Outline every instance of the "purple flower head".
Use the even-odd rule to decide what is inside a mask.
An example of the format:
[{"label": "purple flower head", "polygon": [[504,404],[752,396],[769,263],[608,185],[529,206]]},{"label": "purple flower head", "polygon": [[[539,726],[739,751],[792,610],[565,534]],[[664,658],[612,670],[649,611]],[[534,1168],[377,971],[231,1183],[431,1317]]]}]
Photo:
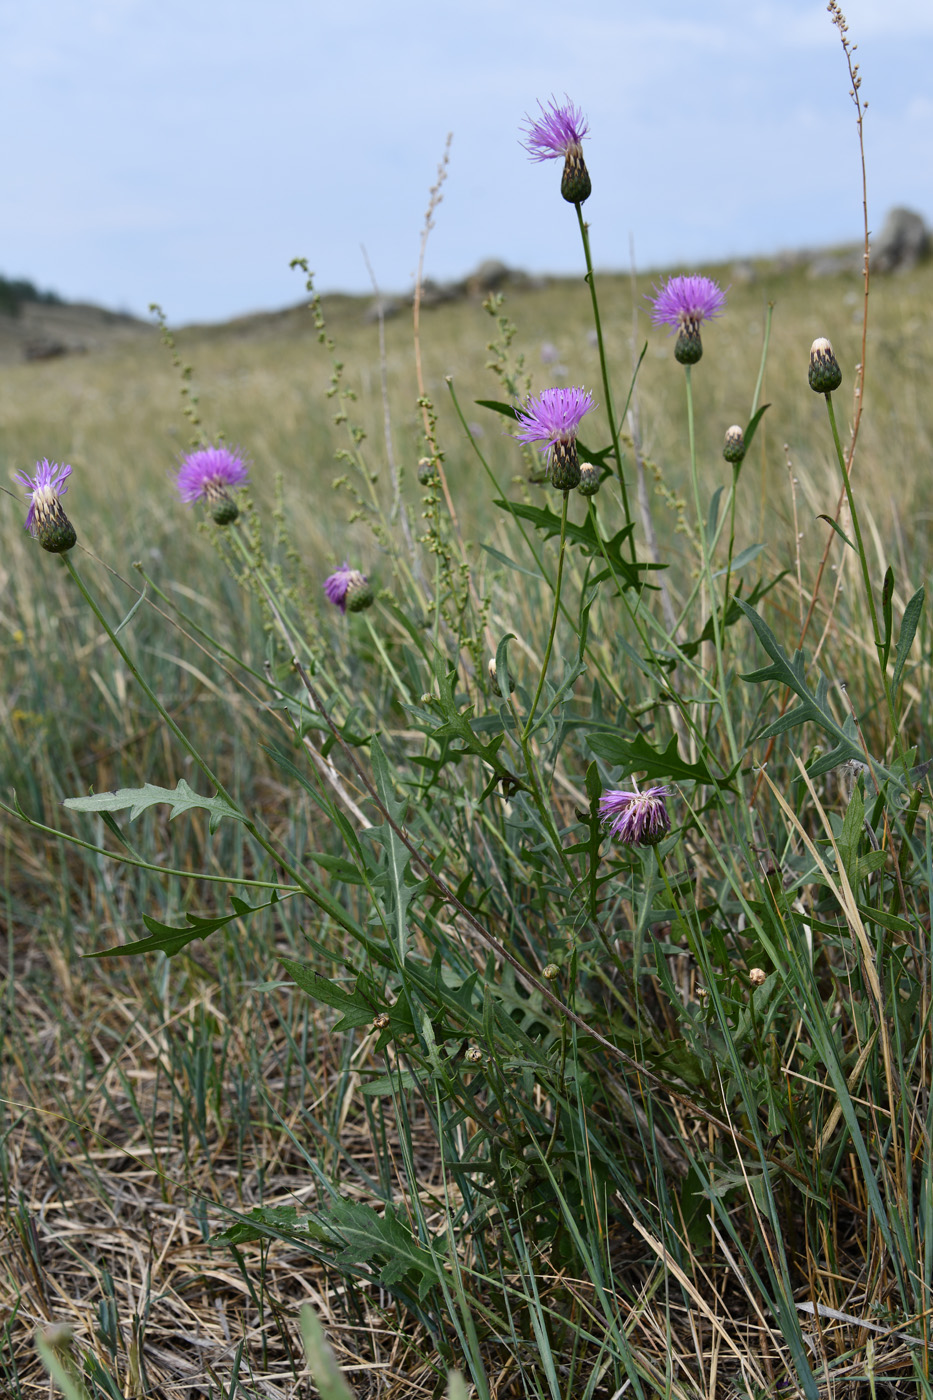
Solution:
[{"label": "purple flower head", "polygon": [[350,568],[348,561],[344,561],[343,565],[326,579],[324,586],[325,593],[329,601],[344,614],[348,608],[354,612],[363,610],[372,604],[374,596],[367,577],[358,570]]},{"label": "purple flower head", "polygon": [[31,500],[24,527],[50,552],[62,553],[73,547],[76,542],[76,534],[60,503],[60,499],[68,490],[64,483],[73,471],[70,465],[61,466],[44,459],[37,463],[35,476],[31,479],[25,472],[16,472],[15,479],[30,492]]},{"label": "purple flower head", "polygon": [[713,280],[701,275],[671,277],[663,289],[656,288],[653,300],[652,322],[656,325],[666,324],[678,331],[691,323],[698,326],[705,320],[715,318],[725,306],[725,295]]},{"label": "purple flower head", "polygon": [[580,473],[576,445],[576,436],[581,420],[594,406],[592,396],[582,388],[570,387],[555,387],[530,396],[516,414],[522,430],[515,436],[525,444],[540,442],[548,455],[553,485],[564,490],[572,489],[579,483]]},{"label": "purple flower head", "polygon": [[629,845],[657,845],[670,830],[670,820],[665,803],[665,797],[670,794],[666,786],[653,786],[640,791],[606,790],[600,802],[600,815],[612,835]]},{"label": "purple flower head", "polygon": [[582,152],[582,141],[588,134],[588,126],[583,113],[570,102],[568,97],[562,106],[552,97],[546,108],[539,100],[540,118],[534,119],[526,115],[526,139],[521,143],[535,162],[563,157],[564,165],[560,191],[566,201],[581,205],[591,194],[591,183]]},{"label": "purple flower head", "polygon": [[188,454],[180,463],[176,479],[176,485],[182,501],[188,505],[199,499],[211,500],[211,494],[219,488],[225,490],[243,485],[248,481],[248,471],[245,459],[237,452],[220,445],[200,449]]},{"label": "purple flower head", "polygon": [[671,277],[663,289],[656,288],[652,304],[652,322],[656,325],[666,324],[679,333],[674,353],[677,361],[688,365],[698,362],[702,355],[700,327],[704,320],[715,318],[725,306],[725,295],[714,281],[702,275]]},{"label": "purple flower head", "polygon": [[552,97],[546,108],[539,100],[540,118],[525,117],[527,139],[521,143],[533,160],[539,161],[561,157],[565,158],[572,151],[580,152],[582,140],[588,136],[588,126],[582,111],[574,106],[568,97],[562,106]]},{"label": "purple flower head", "polygon": [[574,387],[555,387],[530,396],[522,407],[515,411],[523,430],[517,434],[518,440],[528,444],[539,442],[545,444],[543,449],[549,452],[559,443],[568,444],[575,441],[581,420],[594,406],[591,394],[583,389]]}]

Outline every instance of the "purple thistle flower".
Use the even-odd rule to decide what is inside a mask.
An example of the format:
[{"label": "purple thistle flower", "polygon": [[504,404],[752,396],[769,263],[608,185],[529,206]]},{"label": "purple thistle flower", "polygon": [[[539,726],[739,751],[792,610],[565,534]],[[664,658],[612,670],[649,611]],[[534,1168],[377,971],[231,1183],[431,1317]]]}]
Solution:
[{"label": "purple thistle flower", "polygon": [[554,485],[563,490],[573,489],[579,483],[580,473],[576,443],[576,436],[581,420],[594,406],[591,394],[583,389],[574,387],[555,387],[530,396],[522,407],[516,410],[516,416],[523,429],[515,436],[523,443],[543,442],[551,468],[551,479]]},{"label": "purple thistle flower", "polygon": [[582,140],[588,136],[588,126],[582,111],[574,106],[568,97],[562,106],[552,97],[546,108],[539,100],[540,118],[534,119],[526,114],[526,139],[521,143],[534,162],[564,157],[564,168],[560,192],[568,202],[579,204],[588,198],[591,191],[591,183],[582,152]]},{"label": "purple thistle flower", "polygon": [[64,553],[76,544],[76,533],[59,501],[68,489],[64,483],[73,471],[70,465],[60,466],[43,458],[36,466],[35,478],[31,478],[24,472],[15,472],[15,479],[30,492],[31,498],[25,527],[48,552]]},{"label": "purple thistle flower", "polygon": [[239,510],[229,493],[231,489],[244,485],[248,480],[248,469],[244,456],[221,445],[198,449],[184,457],[179,466],[175,483],[182,501],[188,505],[199,499],[205,499],[217,524],[229,524],[238,517]]},{"label": "purple thistle flower", "polygon": [[655,296],[652,301],[652,321],[654,325],[668,325],[679,334],[675,349],[675,359],[684,364],[695,364],[703,354],[699,328],[703,321],[717,317],[725,306],[725,294],[712,279],[699,275],[672,277],[662,289],[655,286]]},{"label": "purple thistle flower", "polygon": [[366,576],[359,571],[350,567],[349,562],[345,560],[342,566],[327,578],[324,585],[324,591],[329,601],[345,614],[348,608],[353,612],[361,611],[370,606],[374,598],[373,591]]},{"label": "purple thistle flower", "polygon": [[552,97],[547,107],[538,101],[541,117],[535,120],[526,114],[527,139],[521,143],[533,160],[539,161],[566,156],[570,149],[580,149],[582,140],[588,136],[588,126],[583,113],[568,98],[563,106]]},{"label": "purple thistle flower", "polygon": [[612,835],[629,845],[657,845],[669,831],[671,825],[665,802],[669,789],[665,786],[652,786],[642,791],[614,790],[605,790],[600,802],[600,815]]}]

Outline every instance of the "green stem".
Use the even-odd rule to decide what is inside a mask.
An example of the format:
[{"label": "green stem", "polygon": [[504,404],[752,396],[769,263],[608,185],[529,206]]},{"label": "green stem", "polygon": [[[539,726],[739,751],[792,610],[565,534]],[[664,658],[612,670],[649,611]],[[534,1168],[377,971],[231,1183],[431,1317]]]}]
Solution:
[{"label": "green stem", "polygon": [[[727,626],[727,617],[729,605],[729,596],[731,580],[731,573],[734,551],[737,487],[739,472],[741,464],[733,464],[733,478],[730,496],[730,527],[727,562],[722,610],[722,627],[723,633]],[[717,531],[716,540],[720,533]]]},{"label": "green stem", "polygon": [[865,591],[871,618],[875,645],[881,653],[883,644],[865,550],[863,543],[859,518],[836,422],[831,392],[824,395],[826,402],[830,424],[857,546],[857,551],[860,563]]},{"label": "green stem", "polygon": [[881,677],[896,747],[904,766],[905,777],[908,773],[907,757],[901,734],[886,664],[883,657],[884,642],[879,622],[859,518],[844,454],[836,422],[831,393],[827,392],[825,396],[830,424],[856,543],[866,597],[868,604]]},{"label": "green stem", "polygon": [[[618,428],[614,408],[597,296],[587,225],[583,217],[581,204],[576,202],[575,207],[577,213],[587,270],[585,279],[589,287],[598,347],[602,380],[613,450],[616,462],[626,523],[632,522],[622,464]],[[633,561],[635,557],[634,539],[630,538]]]},{"label": "green stem", "polygon": [[549,635],[538,684],[521,738],[524,746],[532,730],[536,710],[544,685],[554,641],[560,604],[560,599],[566,540],[566,531],[569,491],[565,490],[563,494],[560,546],[552,616]]},{"label": "green stem", "polygon": [[692,388],[691,365],[687,364],[685,370],[691,479],[701,548],[701,560],[709,595],[710,615],[713,623],[714,645],[716,656],[718,700],[726,727],[733,764],[738,761],[738,752],[729,709],[726,701],[725,672],[722,645],[722,632],[719,613],[715,600],[710,555],[700,497]]}]

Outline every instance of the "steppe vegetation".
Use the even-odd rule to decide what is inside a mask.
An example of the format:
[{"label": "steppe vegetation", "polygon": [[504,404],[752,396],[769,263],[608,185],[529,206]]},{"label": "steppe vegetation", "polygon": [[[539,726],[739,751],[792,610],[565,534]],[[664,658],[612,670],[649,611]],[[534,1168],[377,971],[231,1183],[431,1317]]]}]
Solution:
[{"label": "steppe vegetation", "polygon": [[[930,885],[931,637],[923,597],[929,559],[933,265],[872,281],[865,344],[863,278],[761,261],[738,277],[727,267],[701,269],[728,291],[724,314],[703,326],[703,359],[686,374],[646,311],[663,277],[596,276],[620,442],[615,462],[587,283],[560,280],[423,311],[416,343],[408,312],[377,325],[363,299],[333,297],[285,314],[177,332],[175,357],[153,332],[107,351],[9,367],[0,376],[2,480],[44,458],[73,465],[65,507],[79,537],[73,564],[101,613],[90,611],[70,570],[23,532],[23,497],[5,498],[0,583],[3,947],[0,1030],[0,1392],[15,1398],[48,1393],[47,1365],[66,1391],[98,1397],[313,1395],[298,1313],[310,1304],[357,1396],[463,1394],[491,1398],[929,1395],[933,1332]],[[586,385],[598,404],[580,425],[580,455],[606,473],[597,497],[554,489],[537,448],[519,446],[508,406],[556,385]],[[238,522],[222,527],[179,502],[173,479],[181,455],[221,434],[251,459]],[[606,791],[665,786],[670,829],[657,844],[616,840],[599,812]],[[829,335],[844,379],[832,397],[856,510],[846,506],[825,396],[807,385],[810,343]],[[322,589],[345,558],[373,584],[373,607],[343,615]],[[723,461],[723,433],[768,403],[740,465]],[[183,779],[204,801],[176,814],[153,794]],[[322,1395],[341,1393],[312,1339],[313,1376]],[[133,788],[140,811],[90,800]],[[657,556],[637,497],[641,463]],[[696,413],[691,454],[685,376]]]}]

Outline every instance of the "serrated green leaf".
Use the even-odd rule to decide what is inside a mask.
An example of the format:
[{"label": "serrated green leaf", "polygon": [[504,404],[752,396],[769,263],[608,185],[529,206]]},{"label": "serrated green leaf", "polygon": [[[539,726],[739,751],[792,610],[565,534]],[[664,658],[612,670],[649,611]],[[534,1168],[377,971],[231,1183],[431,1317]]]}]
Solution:
[{"label": "serrated green leaf", "polygon": [[239,1219],[222,1231],[211,1236],[209,1244],[243,1244],[266,1238],[311,1238],[323,1243],[334,1243],[334,1234],[322,1225],[319,1218],[300,1211],[296,1206],[263,1206],[254,1208],[245,1218]]},{"label": "serrated green leaf", "polygon": [[230,896],[235,912],[225,915],[205,918],[186,912],[188,927],[177,927],[164,924],[147,915],[143,915],[143,922],[150,931],[150,937],[112,948],[85,955],[89,958],[107,958],[126,955],[134,955],[160,951],[171,958],[193,941],[206,938],[229,923],[279,903],[278,894],[273,894],[272,900],[257,906],[249,905],[235,896]]},{"label": "serrated green leaf", "polygon": [[194,809],[204,809],[210,813],[210,831],[214,831],[225,816],[245,823],[246,816],[221,797],[205,798],[193,791],[185,779],[179,779],[175,789],[169,789],[148,783],[142,788],[124,788],[117,791],[65,799],[64,806],[72,810],[110,813],[129,809],[129,819],[133,820],[153,805],[170,804],[170,819],[174,819],[179,813]]},{"label": "serrated green leaf", "polygon": [[[641,589],[647,586],[646,580],[639,575],[664,567],[653,563],[637,562],[633,564],[623,553],[623,548],[634,527],[630,524],[622,527],[611,538],[603,540],[597,533],[593,515],[589,513],[581,524],[568,520],[565,526],[566,539],[581,548],[584,553],[598,559],[608,559],[616,576],[626,588]],[[540,531],[546,540],[561,535],[562,517],[546,507],[535,506],[524,503],[495,499],[493,503],[513,516],[527,521]],[[592,456],[586,459],[580,451],[581,460],[595,460]]]},{"label": "serrated green leaf", "polygon": [[442,1280],[439,1269],[432,1255],[397,1217],[393,1205],[387,1204],[382,1217],[369,1205],[338,1198],[330,1204],[326,1218],[343,1239],[345,1247],[337,1257],[337,1262],[351,1265],[372,1264],[378,1269],[381,1280],[386,1287],[405,1281],[413,1284],[421,1299]]},{"label": "serrated green leaf", "polygon": [[702,759],[692,764],[679,756],[677,735],[673,736],[664,750],[654,749],[642,733],[629,740],[620,735],[597,733],[586,736],[588,747],[599,757],[611,764],[627,767],[634,771],[644,771],[649,778],[671,778],[682,781],[693,781],[722,790],[731,789],[732,772],[723,778],[714,777]]},{"label": "serrated green leaf", "polygon": [[364,1096],[375,1097],[385,1097],[392,1096],[400,1090],[404,1092],[419,1088],[423,1081],[410,1070],[404,1070],[397,1073],[388,1075],[381,1075],[364,1083],[360,1088]]},{"label": "serrated green leaf", "polygon": [[371,1024],[377,1009],[376,997],[368,994],[360,977],[351,991],[315,972],[305,963],[285,958],[278,959],[292,977],[299,988],[318,1002],[332,1007],[341,1012],[341,1019],[332,1027],[336,1032]]}]

